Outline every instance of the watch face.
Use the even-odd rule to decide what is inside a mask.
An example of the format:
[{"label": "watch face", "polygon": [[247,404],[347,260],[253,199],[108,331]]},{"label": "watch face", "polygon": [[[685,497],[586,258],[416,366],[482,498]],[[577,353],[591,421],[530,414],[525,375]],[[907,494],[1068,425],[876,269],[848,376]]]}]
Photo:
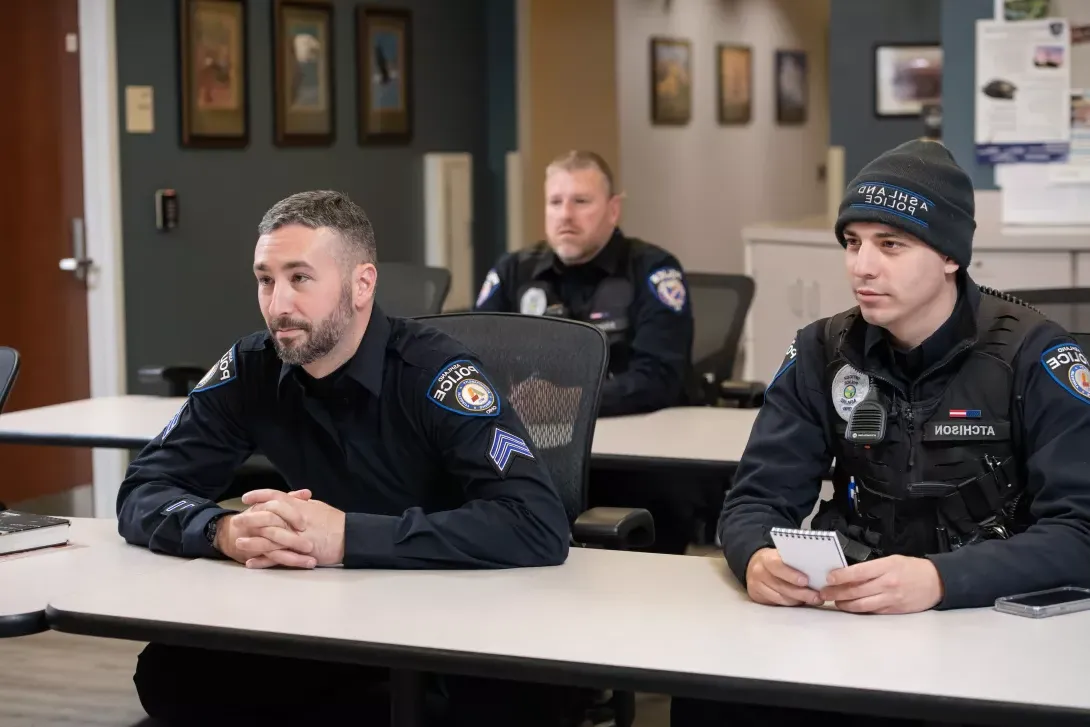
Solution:
[{"label": "watch face", "polygon": [[208,543],[214,543],[219,522],[222,516],[217,516],[210,520],[205,529],[205,533]]}]

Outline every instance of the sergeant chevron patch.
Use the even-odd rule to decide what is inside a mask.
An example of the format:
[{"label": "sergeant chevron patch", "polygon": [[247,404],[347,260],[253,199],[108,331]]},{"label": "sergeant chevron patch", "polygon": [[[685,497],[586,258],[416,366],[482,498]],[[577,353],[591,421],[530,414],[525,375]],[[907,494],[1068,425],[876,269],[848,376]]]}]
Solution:
[{"label": "sergeant chevron patch", "polygon": [[493,430],[493,437],[488,457],[501,477],[505,477],[514,456],[521,456],[531,460],[536,459],[523,439],[497,427]]}]

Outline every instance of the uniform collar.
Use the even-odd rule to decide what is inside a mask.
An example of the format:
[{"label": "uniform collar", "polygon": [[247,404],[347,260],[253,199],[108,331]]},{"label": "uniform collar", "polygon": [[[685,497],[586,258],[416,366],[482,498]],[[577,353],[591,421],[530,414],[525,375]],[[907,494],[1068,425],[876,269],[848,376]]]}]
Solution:
[{"label": "uniform collar", "polygon": [[[376,303],[373,307],[370,319],[361,342],[353,356],[334,375],[347,375],[361,385],[375,396],[380,396],[385,358],[385,353],[391,330],[391,325],[389,320]],[[296,365],[282,363],[278,385],[278,390],[289,375],[302,368]],[[271,346],[272,340],[270,336],[269,341]]]},{"label": "uniform collar", "polygon": [[[616,275],[624,236],[619,227],[615,227],[611,237],[595,257],[583,265],[571,267],[591,267],[599,269],[610,275]],[[561,273],[572,268],[564,265],[550,249],[541,259],[534,268],[531,274],[531,278],[538,279],[550,271]]]}]

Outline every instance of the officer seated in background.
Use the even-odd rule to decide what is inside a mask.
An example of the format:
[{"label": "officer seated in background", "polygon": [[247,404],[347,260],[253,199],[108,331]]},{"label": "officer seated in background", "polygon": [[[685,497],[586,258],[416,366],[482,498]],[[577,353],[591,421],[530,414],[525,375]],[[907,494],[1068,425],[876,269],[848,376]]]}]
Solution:
[{"label": "officer seated in background", "polygon": [[[719,532],[730,568],[757,603],[785,606],[833,604],[843,612],[889,614],[993,605],[995,598],[1066,585],[1090,586],[1090,372],[1085,355],[1061,327],[1012,297],[976,285],[967,274],[975,225],[972,183],[942,144],[914,140],[887,152],[866,166],[848,187],[835,226],[858,307],[802,328],[769,387],[721,515]],[[840,532],[850,566],[830,573],[828,586],[819,592],[807,587],[805,576],[783,563],[768,533],[773,526],[799,527],[818,499],[822,479],[835,459],[834,496],[822,503],[811,527]],[[744,707],[675,699],[673,727],[709,724],[812,724],[823,715],[792,709]],[[837,717],[837,724],[856,724],[847,717]]]},{"label": "officer seated in background", "polygon": [[[562,317],[589,323],[606,333],[609,343],[608,379],[601,390],[600,416],[613,416],[648,412],[689,403],[693,322],[683,271],[676,257],[659,247],[624,234],[618,226],[622,197],[615,191],[612,171],[596,152],[572,151],[550,162],[545,173],[545,239],[528,249],[503,255],[487,275],[476,302],[476,310]],[[684,485],[673,495],[665,482],[655,482],[634,472],[607,473],[596,469],[590,492],[595,504],[646,507],[654,514],[657,534],[655,551],[683,553],[693,530],[693,506]],[[553,396],[553,388],[543,385],[536,388],[522,387],[511,393],[515,396]]]},{"label": "officer seated in background", "polygon": [[[304,192],[277,203],[261,220],[254,259],[258,301],[268,329],[238,340],[198,384],[166,427],[131,464],[118,496],[119,533],[129,542],[171,555],[233,559],[249,568],[341,566],[348,568],[493,568],[558,565],[566,560],[570,537],[566,512],[544,465],[537,459],[518,418],[502,403],[481,366],[458,341],[410,320],[388,318],[373,302],[377,275],[374,231],[363,210],[338,192]],[[384,669],[209,650],[152,643],[141,653],[134,680],[146,712],[171,724],[331,724],[349,717],[358,724],[389,721]],[[572,690],[466,678],[445,678],[444,687],[455,724],[561,724]],[[255,450],[266,455],[294,491],[256,490],[242,497],[249,509],[237,514],[216,505],[234,469]],[[513,444],[501,457],[490,446],[502,434]]]}]

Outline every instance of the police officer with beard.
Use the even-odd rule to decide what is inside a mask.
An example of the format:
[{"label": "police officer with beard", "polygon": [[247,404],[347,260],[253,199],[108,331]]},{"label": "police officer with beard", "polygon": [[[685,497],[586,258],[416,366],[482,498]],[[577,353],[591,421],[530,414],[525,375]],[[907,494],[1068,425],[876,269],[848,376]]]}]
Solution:
[{"label": "police officer with beard", "polygon": [[[690,403],[693,320],[683,269],[675,257],[658,246],[625,235],[617,225],[622,206],[608,164],[595,152],[572,151],[552,161],[545,170],[546,238],[529,249],[504,255],[487,274],[475,310],[564,317],[588,323],[605,332],[609,342],[608,379],[603,386],[599,411],[600,416],[636,414]],[[647,507],[655,515],[657,551],[683,553],[692,534],[699,489],[691,484],[673,489],[653,476],[630,472],[614,473],[596,470],[589,495],[595,504]],[[518,406],[518,396],[547,398],[558,395],[543,381],[536,390],[525,386],[511,394]]]},{"label": "police officer with beard", "polygon": [[[172,419],[131,464],[117,498],[119,532],[128,542],[174,556],[231,559],[249,568],[341,566],[345,568],[470,569],[560,565],[567,557],[570,533],[562,502],[531,441],[473,354],[452,338],[412,320],[387,317],[373,301],[377,277],[375,234],[365,212],[341,193],[318,191],[296,194],[272,206],[260,224],[253,269],[258,301],[268,329],[237,340],[198,384]],[[134,680],[145,711],[165,724],[236,725],[379,723],[388,718],[387,669],[152,642],[140,656]],[[583,708],[584,694],[561,687],[445,675],[441,680],[449,717],[455,725],[563,725]],[[218,506],[233,470],[253,452],[265,454],[293,489],[289,492],[265,489],[245,493],[243,513]]]},{"label": "police officer with beard", "polygon": [[[892,614],[993,605],[998,597],[1069,585],[1090,586],[1090,370],[1084,353],[1064,329],[1022,302],[974,283],[967,274],[975,228],[973,188],[944,145],[916,140],[894,148],[867,165],[849,185],[835,225],[858,306],[799,330],[769,388],[731,489],[725,499],[718,530],[729,566],[755,602],[778,606],[833,605],[846,612]],[[839,532],[850,566],[832,572],[820,592],[809,588],[804,575],[783,563],[769,535],[772,526],[799,527],[818,499],[821,481],[835,460],[833,498],[821,504],[811,527]],[[671,710],[673,727],[709,724],[812,724],[823,715],[794,709],[749,707],[676,699]],[[838,724],[859,724],[850,717],[837,716]]]}]

